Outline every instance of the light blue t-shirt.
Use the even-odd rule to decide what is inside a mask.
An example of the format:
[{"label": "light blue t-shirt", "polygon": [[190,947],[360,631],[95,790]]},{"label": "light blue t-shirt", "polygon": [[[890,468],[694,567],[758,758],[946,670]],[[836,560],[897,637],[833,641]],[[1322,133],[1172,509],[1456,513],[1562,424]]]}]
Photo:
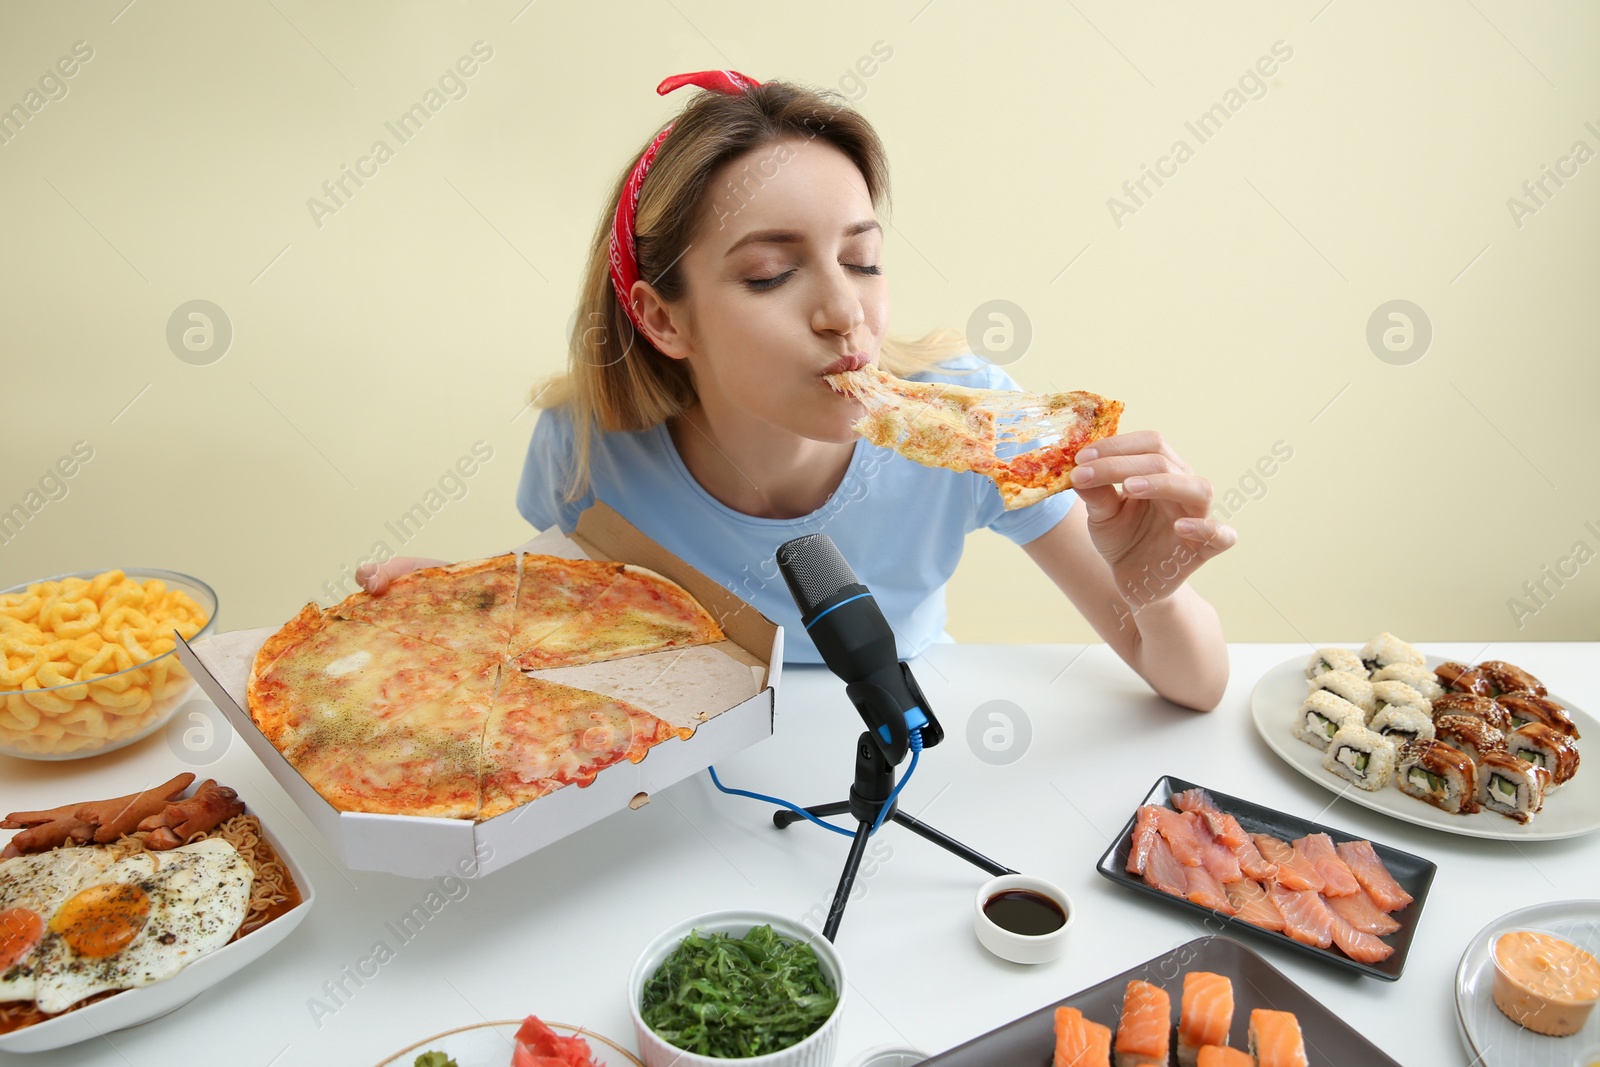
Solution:
[{"label": "light blue t-shirt", "polygon": [[[1067,514],[1077,496],[1070,489],[1015,511],[1005,511],[996,485],[983,475],[925,467],[859,439],[841,484],[825,505],[810,515],[791,519],[759,518],[733,510],[711,496],[687,470],[664,423],[640,432],[598,432],[592,437],[589,492],[575,501],[563,501],[574,447],[570,411],[559,406],[541,411],[530,442],[517,495],[518,511],[540,531],[555,526],[570,534],[580,514],[598,497],[645,534],[785,628],[785,663],[821,663],[776,563],[775,553],[780,544],[809,533],[827,533],[858,577],[875,596],[896,637],[901,658],[914,657],[935,641],[947,640],[945,586],[957,566],[967,534],[985,526],[1022,545],[1048,532]],[[934,370],[912,375],[912,379],[1007,390],[1019,388],[1004,370],[968,354],[940,365],[945,369],[978,368],[971,373],[949,374]]]}]

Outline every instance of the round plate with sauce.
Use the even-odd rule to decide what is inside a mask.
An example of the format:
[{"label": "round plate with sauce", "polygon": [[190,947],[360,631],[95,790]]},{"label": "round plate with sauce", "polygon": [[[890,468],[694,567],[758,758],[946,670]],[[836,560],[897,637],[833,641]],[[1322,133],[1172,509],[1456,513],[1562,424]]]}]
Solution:
[{"label": "round plate with sauce", "polygon": [[[1251,697],[1252,718],[1259,734],[1282,760],[1341,798],[1408,823],[1425,826],[1464,836],[1500,840],[1552,840],[1582,836],[1600,830],[1600,765],[1594,756],[1580,767],[1572,779],[1547,795],[1543,808],[1525,824],[1486,809],[1474,814],[1451,814],[1399,790],[1393,783],[1375,791],[1362,790],[1322,766],[1324,752],[1293,736],[1295,716],[1308,691],[1304,670],[1310,652],[1276,665],[1258,680]],[[1565,707],[1580,732],[1579,750],[1600,743],[1600,722],[1554,692],[1549,696]],[[1427,666],[1431,669],[1446,661],[1443,657],[1427,655]]]},{"label": "round plate with sauce", "polygon": [[[443,1052],[461,1067],[504,1067],[511,1062],[515,1036],[523,1020],[503,1020],[464,1026],[425,1038],[410,1045],[380,1062],[376,1067],[412,1067],[417,1057],[428,1051]],[[614,1041],[588,1030],[556,1022],[547,1022],[549,1027],[561,1036],[580,1036],[587,1041],[596,1064],[602,1067],[644,1067],[638,1059]]]},{"label": "round plate with sauce", "polygon": [[1458,1032],[1472,1062],[1487,1067],[1589,1067],[1590,1062],[1600,1062],[1600,1007],[1592,1011],[1584,1028],[1574,1036],[1548,1037],[1519,1026],[1499,1010],[1491,996],[1496,970],[1491,956],[1495,942],[1502,934],[1516,930],[1535,930],[1555,935],[1593,954],[1600,955],[1600,900],[1577,900],[1542,904],[1510,912],[1485,927],[1470,942],[1457,969],[1455,999]]}]

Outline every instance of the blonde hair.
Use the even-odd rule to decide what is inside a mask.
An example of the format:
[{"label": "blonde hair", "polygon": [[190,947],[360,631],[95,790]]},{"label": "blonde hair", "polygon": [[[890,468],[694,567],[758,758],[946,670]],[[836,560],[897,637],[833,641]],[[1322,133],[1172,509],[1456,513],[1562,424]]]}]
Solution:
[{"label": "blonde hair", "polygon": [[[703,217],[703,200],[713,173],[723,164],[750,151],[792,137],[825,141],[845,154],[861,172],[874,210],[889,202],[888,166],[883,147],[872,126],[837,93],[771,80],[738,96],[703,90],[683,109],[657,154],[641,190],[635,225],[639,273],[668,304],[682,299],[688,290],[680,261]],[[622,190],[643,152],[643,146],[619,173],[594,233],[568,346],[568,368],[535,387],[530,400],[537,407],[567,406],[571,415],[575,446],[567,500],[577,499],[588,489],[591,442],[594,431],[642,431],[692,407],[697,397],[685,362],[662,355],[633,325],[617,297],[609,273],[610,232]],[[901,377],[931,367],[969,347],[960,331],[943,326],[914,340],[890,335],[883,340],[879,363]]]}]

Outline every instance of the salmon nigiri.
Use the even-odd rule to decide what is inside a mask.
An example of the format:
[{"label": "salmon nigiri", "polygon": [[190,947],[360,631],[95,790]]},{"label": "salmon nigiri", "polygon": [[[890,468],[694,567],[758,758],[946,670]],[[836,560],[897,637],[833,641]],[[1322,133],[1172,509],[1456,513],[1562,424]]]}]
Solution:
[{"label": "salmon nigiri", "polygon": [[1256,1009],[1251,1012],[1248,1035],[1249,1047],[1258,1067],[1308,1067],[1308,1061],[1297,1018],[1290,1012]]},{"label": "salmon nigiri", "polygon": [[1056,1042],[1052,1067],[1110,1067],[1110,1028],[1086,1019],[1078,1009],[1067,1007],[1057,1007],[1054,1014],[1054,1026]]},{"label": "salmon nigiri", "polygon": [[1117,1067],[1167,1067],[1171,1025],[1171,1008],[1169,995],[1162,988],[1140,980],[1131,980],[1127,985],[1114,1045]]},{"label": "salmon nigiri", "polygon": [[1255,1062],[1251,1056],[1242,1050],[1221,1046],[1204,1046],[1199,1051],[1196,1067],[1255,1067]]},{"label": "salmon nigiri", "polygon": [[1226,1045],[1232,1022],[1234,999],[1231,981],[1225,976],[1203,971],[1193,971],[1185,974],[1184,978],[1178,1034],[1178,1057],[1181,1067],[1196,1067],[1200,1048],[1209,1045]]}]

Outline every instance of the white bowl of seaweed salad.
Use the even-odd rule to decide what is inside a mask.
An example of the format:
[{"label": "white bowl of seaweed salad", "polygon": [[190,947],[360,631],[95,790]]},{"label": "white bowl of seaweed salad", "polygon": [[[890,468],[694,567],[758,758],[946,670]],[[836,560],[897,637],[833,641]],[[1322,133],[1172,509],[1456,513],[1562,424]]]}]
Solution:
[{"label": "white bowl of seaweed salad", "polygon": [[711,913],[681,922],[659,934],[636,960],[629,979],[630,1010],[641,1055],[646,1067],[710,1067],[732,1061],[755,1067],[828,1067],[834,1063],[846,981],[842,961],[827,938],[791,919],[770,913],[739,910]]}]

